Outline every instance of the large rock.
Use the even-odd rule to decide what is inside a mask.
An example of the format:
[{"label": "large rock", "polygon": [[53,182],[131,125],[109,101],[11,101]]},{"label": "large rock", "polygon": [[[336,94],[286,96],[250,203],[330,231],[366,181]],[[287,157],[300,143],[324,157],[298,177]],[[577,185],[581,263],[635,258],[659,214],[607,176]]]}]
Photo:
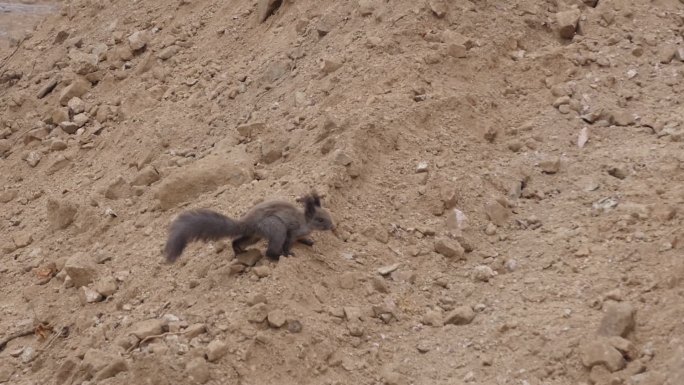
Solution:
[{"label": "large rock", "polygon": [[86,93],[91,89],[91,83],[87,80],[83,78],[78,77],[72,81],[70,85],[66,87],[60,92],[59,101],[62,106],[67,106],[69,101],[70,100],[75,97],[80,97]]},{"label": "large rock", "polygon": [[135,336],[141,340],[149,336],[155,335],[159,335],[163,332],[164,326],[164,321],[160,319],[148,319],[146,320],[140,321],[132,325],[129,333]]},{"label": "large rock", "polygon": [[611,344],[607,339],[599,338],[586,342],[581,349],[580,354],[583,365],[589,368],[598,365],[602,365],[612,372],[623,369],[626,364],[622,354],[615,348]]},{"label": "large rock", "polygon": [[228,185],[236,187],[253,179],[252,170],[245,165],[241,165],[221,157],[213,155],[204,158],[170,175],[159,184],[155,194],[163,210],[167,210],[179,204],[193,199],[206,192],[213,191],[221,186]]},{"label": "large rock", "polygon": [[444,321],[444,324],[466,325],[471,323],[475,317],[475,313],[470,306],[461,306],[456,308],[447,314]]},{"label": "large rock", "polygon": [[566,11],[558,12],[556,15],[559,31],[560,37],[567,39],[571,39],[576,33],[581,13],[578,9],[574,9]]},{"label": "large rock", "polygon": [[464,259],[465,255],[465,251],[463,247],[457,241],[444,238],[436,239],[434,246],[434,250],[438,253],[448,258],[460,259]]},{"label": "large rock", "polygon": [[634,329],[636,309],[629,302],[611,302],[613,301],[607,303],[606,312],[599,326],[598,334],[606,336],[616,336],[625,337]]},{"label": "large rock", "polygon": [[49,198],[47,202],[47,218],[50,228],[54,230],[60,230],[66,228],[73,222],[77,212],[77,206],[71,202],[58,200]]},{"label": "large rock", "polygon": [[68,259],[65,264],[64,269],[67,274],[71,279],[75,287],[81,287],[90,284],[94,279],[96,275],[96,269],[94,264],[85,253],[79,252]]}]

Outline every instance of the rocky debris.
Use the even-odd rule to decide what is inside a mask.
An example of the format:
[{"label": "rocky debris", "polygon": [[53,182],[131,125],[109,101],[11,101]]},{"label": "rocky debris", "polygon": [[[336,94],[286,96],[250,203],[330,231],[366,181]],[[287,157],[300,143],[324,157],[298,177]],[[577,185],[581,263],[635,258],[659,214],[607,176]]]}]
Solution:
[{"label": "rocky debris", "polygon": [[24,158],[28,165],[32,167],[36,167],[38,165],[42,158],[42,154],[40,152],[36,151],[31,151]]},{"label": "rocky debris", "polygon": [[555,174],[559,172],[560,170],[561,165],[561,161],[560,157],[544,160],[539,162],[539,166],[544,174]]},{"label": "rocky debris", "polygon": [[252,180],[253,178],[251,169],[237,164],[230,159],[217,156],[208,156],[171,174],[158,184],[155,194],[163,210],[170,209],[178,204],[192,199],[205,192],[212,191],[221,186],[227,185],[236,187]]},{"label": "rocky debris", "polygon": [[75,97],[80,97],[87,93],[91,89],[92,85],[88,80],[78,77],[72,81],[70,85],[64,88],[60,93],[59,97],[59,101],[62,106],[67,106],[70,100]]},{"label": "rocky debris", "polygon": [[58,200],[50,198],[47,202],[47,219],[51,229],[56,230],[64,229],[69,226],[73,222],[77,212],[77,206],[71,202]]},{"label": "rocky debris", "polygon": [[327,75],[332,73],[336,71],[340,68],[342,67],[343,63],[339,61],[332,59],[322,59],[320,62],[319,66],[321,71],[324,75]]},{"label": "rocky debris", "polygon": [[274,328],[280,328],[285,325],[286,321],[286,319],[285,315],[283,311],[279,309],[275,309],[277,310],[273,310],[268,313],[267,318],[269,325]]},{"label": "rocky debris", "polygon": [[70,119],[69,110],[70,112],[69,108],[65,107],[59,107],[54,109],[53,108],[51,115],[52,122],[55,124],[60,124],[63,122],[68,122]]},{"label": "rocky debris", "polygon": [[258,22],[261,23],[263,22],[271,15],[277,10],[281,3],[281,1],[277,0],[260,0],[257,2],[256,13]]},{"label": "rocky debris", "polygon": [[189,380],[199,384],[205,384],[211,379],[211,375],[210,368],[205,359],[201,357],[195,357],[187,363],[185,370],[186,373],[189,378]]},{"label": "rocky debris", "polygon": [[373,0],[359,0],[358,3],[358,10],[360,15],[363,16],[367,16],[372,15],[375,9],[375,4]]},{"label": "rocky debris", "polygon": [[25,364],[32,362],[36,357],[36,352],[34,348],[29,346],[29,347],[24,348],[20,356],[20,360]]},{"label": "rocky debris", "polygon": [[161,176],[155,168],[150,165],[146,165],[142,170],[141,169],[131,182],[131,186],[149,186],[154,183],[160,180]]},{"label": "rocky debris", "polygon": [[344,289],[349,290],[353,289],[356,285],[357,278],[355,273],[353,272],[344,272],[339,278],[338,283],[340,288]]},{"label": "rocky debris", "polygon": [[474,319],[476,314],[470,306],[459,306],[445,315],[444,320],[444,324],[465,325],[470,324]]},{"label": "rocky debris", "polygon": [[629,126],[634,124],[635,122],[634,116],[630,112],[623,110],[613,111],[610,115],[610,122],[617,126]]},{"label": "rocky debris", "polygon": [[261,162],[265,164],[270,164],[275,162],[283,156],[283,152],[285,145],[284,141],[271,138],[271,139],[261,142]]},{"label": "rocky debris", "polygon": [[395,264],[384,266],[377,269],[378,274],[385,276],[397,270],[401,265],[400,263],[395,263]]},{"label": "rocky debris", "polygon": [[0,139],[0,158],[3,158],[10,154],[9,153],[12,147],[11,142],[7,139]]},{"label": "rocky debris", "polygon": [[621,353],[610,344],[607,339],[596,339],[587,342],[581,347],[580,355],[583,365],[589,368],[591,368],[597,365],[602,365],[612,372],[614,372],[622,369],[627,365]]},{"label": "rocky debris", "polygon": [[259,278],[263,278],[267,277],[271,274],[271,270],[269,266],[267,265],[260,265],[262,266],[257,266],[252,269],[255,275]]},{"label": "rocky debris", "polygon": [[493,200],[485,204],[485,212],[489,220],[497,226],[501,227],[505,225],[510,215],[510,210],[497,201]]},{"label": "rocky debris", "polygon": [[573,38],[577,30],[581,14],[581,12],[577,9],[570,9],[572,10],[563,11],[556,13],[556,20],[560,37],[565,39],[569,39]]},{"label": "rocky debris", "polygon": [[247,318],[249,322],[256,323],[261,323],[267,320],[268,314],[268,306],[264,303],[257,303],[249,308],[247,312]]},{"label": "rocky debris", "polygon": [[82,304],[94,303],[102,301],[105,298],[101,294],[94,290],[86,286],[81,286],[79,289],[79,298]]},{"label": "rocky debris", "polygon": [[13,234],[12,239],[15,246],[18,249],[24,248],[28,246],[33,242],[33,238],[31,233],[27,231],[23,231],[15,234]]},{"label": "rocky debris", "polygon": [[128,39],[129,46],[132,51],[137,51],[141,50],[146,47],[150,39],[150,34],[146,31],[136,31],[129,36]]},{"label": "rocky debris", "polygon": [[333,162],[334,164],[342,166],[348,166],[353,163],[353,158],[346,153],[341,150],[338,149],[333,152],[333,157],[332,155]]},{"label": "rocky debris", "polygon": [[252,249],[248,249],[244,252],[237,255],[236,258],[239,263],[246,266],[253,266],[264,257],[259,249],[254,248]]},{"label": "rocky debris", "polygon": [[605,336],[615,336],[626,337],[634,329],[635,323],[636,309],[628,302],[618,302],[608,301],[605,306],[605,312],[598,329],[598,334]]},{"label": "rocky debris", "polygon": [[131,325],[130,329],[128,334],[136,337],[140,340],[150,336],[156,335],[160,335],[164,330],[164,321],[161,319],[146,319],[148,320],[139,321]]},{"label": "rocky debris", "polygon": [[428,5],[433,14],[438,18],[442,18],[446,15],[447,11],[447,5],[445,0],[428,0]]},{"label": "rocky debris", "polygon": [[85,286],[93,282],[96,276],[97,271],[95,266],[86,253],[79,252],[68,258],[64,265],[64,269],[66,273],[72,281],[74,286],[77,287]]},{"label": "rocky debris", "polygon": [[488,266],[484,265],[479,265],[474,268],[472,274],[474,280],[482,282],[487,282],[491,279],[497,275],[497,274],[493,269]]},{"label": "rocky debris", "polygon": [[608,169],[608,174],[618,179],[625,179],[629,174],[627,170],[624,167],[620,166],[613,166]]},{"label": "rocky debris", "polygon": [[124,358],[120,357],[113,357],[105,367],[104,367],[95,374],[93,379],[96,381],[101,381],[115,376],[120,373],[129,371],[128,365]]},{"label": "rocky debris", "polygon": [[180,47],[176,45],[172,45],[167,47],[160,51],[157,55],[158,58],[164,61],[165,61],[171,58],[176,55],[180,51]]},{"label": "rocky debris", "polygon": [[115,278],[110,276],[106,276],[98,280],[95,286],[95,291],[100,294],[104,297],[108,297],[115,293],[118,289],[117,282]]},{"label": "rocky debris", "polygon": [[205,324],[203,323],[197,323],[189,326],[185,329],[184,334],[187,338],[191,340],[192,339],[202,334],[207,332],[207,328]]},{"label": "rocky debris", "polygon": [[436,327],[440,327],[444,325],[442,314],[439,310],[429,310],[425,312],[421,322],[425,325]]},{"label": "rocky debris", "polygon": [[227,354],[229,347],[227,343],[219,339],[215,339],[208,344],[205,355],[208,362],[217,362]]},{"label": "rocky debris", "polygon": [[434,250],[438,253],[448,258],[463,259],[465,258],[465,250],[458,241],[445,238],[440,238],[435,241],[434,246]]},{"label": "rocky debris", "polygon": [[42,99],[50,93],[55,89],[59,82],[57,78],[52,78],[43,85],[39,90],[36,95],[37,99]]},{"label": "rocky debris", "polygon": [[2,190],[4,191],[0,191],[0,203],[1,203],[5,204],[10,202],[16,198],[17,196],[17,191],[15,190]]}]

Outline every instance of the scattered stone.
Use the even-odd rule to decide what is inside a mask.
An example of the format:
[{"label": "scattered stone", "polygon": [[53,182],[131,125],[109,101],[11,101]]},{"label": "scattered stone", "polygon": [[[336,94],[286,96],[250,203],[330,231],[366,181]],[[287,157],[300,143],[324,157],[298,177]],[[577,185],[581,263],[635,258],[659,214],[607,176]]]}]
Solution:
[{"label": "scattered stone", "polygon": [[465,249],[455,240],[444,238],[440,238],[435,241],[434,250],[438,253],[448,258],[465,259]]},{"label": "scattered stone", "polygon": [[431,349],[430,345],[427,341],[421,340],[421,342],[420,340],[416,346],[416,349],[421,353],[426,353],[430,351]]},{"label": "scattered stone", "polygon": [[341,150],[340,151],[339,149],[334,151],[333,156],[333,160],[334,164],[344,166],[349,166],[353,161],[353,159],[347,154]]},{"label": "scattered stone", "polygon": [[68,121],[70,120],[69,109],[70,108],[64,107],[58,107],[53,110],[52,109],[51,118],[53,123],[55,124],[59,124],[63,122]]},{"label": "scattered stone", "polygon": [[64,121],[59,123],[59,127],[67,134],[73,135],[74,134],[78,131],[79,126],[74,122],[68,121]]},{"label": "scattered stone", "polygon": [[466,58],[467,56],[467,48],[465,45],[461,44],[454,43],[450,43],[448,44],[447,45],[447,54],[452,57],[457,58]]},{"label": "scattered stone", "polygon": [[461,306],[456,308],[447,314],[444,321],[444,324],[465,325],[471,323],[475,317],[475,313],[470,306]]},{"label": "scattered stone", "polygon": [[340,68],[342,67],[342,63],[331,59],[322,59],[320,62],[320,69],[322,73],[327,75],[336,71]]},{"label": "scattered stone", "polygon": [[0,139],[0,158],[3,158],[7,156],[12,148],[11,143],[8,139]]},{"label": "scattered stone", "polygon": [[259,249],[247,249],[246,251],[237,255],[236,258],[239,263],[246,266],[254,266],[263,256]]},{"label": "scattered stone", "polygon": [[362,319],[362,312],[360,308],[352,306],[348,306],[343,308],[343,313],[347,320],[350,321],[358,321]]},{"label": "scattered stone", "polygon": [[500,227],[506,224],[510,215],[510,211],[500,203],[495,200],[488,202],[485,206],[485,212],[490,221],[496,225]]},{"label": "scattered stone", "polygon": [[297,320],[288,320],[287,323],[288,331],[291,333],[300,333],[303,327],[302,326],[301,322]]},{"label": "scattered stone", "polygon": [[423,173],[428,172],[429,166],[428,162],[422,161],[417,164],[415,172],[418,173]]},{"label": "scattered stone", "polygon": [[554,174],[560,171],[561,161],[560,157],[558,157],[553,159],[549,159],[539,162],[539,166],[541,169],[543,173],[550,174]]},{"label": "scattered stone", "polygon": [[598,334],[605,336],[616,336],[625,337],[635,328],[635,320],[636,310],[629,302],[614,302],[610,301],[605,307],[607,309],[598,329]]},{"label": "scattered stone", "polygon": [[356,275],[352,272],[344,272],[339,278],[339,286],[343,289],[349,290],[353,289],[356,285]]},{"label": "scattered stone", "polygon": [[572,39],[576,33],[581,14],[581,12],[577,9],[573,9],[571,10],[558,12],[556,15],[556,20],[558,25],[560,37],[566,39]]},{"label": "scattered stone", "polygon": [[131,186],[149,186],[155,182],[161,179],[160,175],[155,168],[150,165],[147,165],[135,176],[131,183]]},{"label": "scattered stone", "polygon": [[228,353],[229,346],[226,342],[216,339],[208,344],[206,352],[206,357],[209,362],[216,362]]},{"label": "scattered stone", "polygon": [[1,203],[5,204],[10,202],[16,198],[17,196],[17,191],[15,190],[2,190],[4,191],[0,191],[0,203]]},{"label": "scattered stone", "polygon": [[396,263],[391,265],[380,267],[377,271],[380,275],[385,276],[393,272],[399,268],[401,264],[400,263]]},{"label": "scattered stone", "polygon": [[94,380],[99,382],[99,381],[113,377],[120,373],[128,371],[128,366],[124,358],[118,357],[114,357],[107,365],[95,374]]},{"label": "scattered stone", "polygon": [[[90,119],[88,115],[84,113],[79,113],[81,114],[76,114],[73,118],[73,123],[77,126],[75,127],[80,128],[87,124]],[[75,130],[74,132],[71,133],[75,133]]]},{"label": "scattered stone", "polygon": [[447,9],[446,1],[444,0],[428,0],[428,4],[430,8],[430,9],[436,17],[441,18],[442,18],[446,15]]},{"label": "scattered stone", "polygon": [[371,278],[371,284],[373,288],[377,291],[381,293],[388,293],[389,289],[385,280],[380,277],[375,276]]},{"label": "scattered stone", "polygon": [[256,9],[257,19],[259,23],[263,22],[271,15],[277,10],[281,3],[281,1],[277,0],[258,0]]},{"label": "scattered stone", "polygon": [[79,290],[79,297],[82,304],[93,303],[102,301],[104,297],[96,291],[86,286],[81,286]]},{"label": "scattered stone", "polygon": [[36,351],[33,347],[29,346],[29,347],[24,348],[20,358],[22,362],[26,364],[31,362],[35,359],[36,355]]},{"label": "scattered stone", "polygon": [[320,20],[317,25],[316,28],[319,37],[321,38],[327,35],[335,27],[336,21],[332,14],[325,14]]},{"label": "scattered stone", "polygon": [[68,86],[64,88],[61,92],[59,97],[59,101],[62,106],[66,106],[71,99],[75,97],[80,97],[91,89],[91,83],[85,79],[78,77]]},{"label": "scattered stone", "polygon": [[170,46],[165,48],[157,54],[158,58],[164,61],[169,59],[174,56],[179,52],[180,52],[180,47],[176,45],[172,45]]},{"label": "scattered stone", "polygon": [[435,327],[439,327],[443,326],[444,323],[442,319],[442,313],[438,311],[434,310],[428,310],[424,315],[421,321],[424,325],[434,326]]},{"label": "scattered stone", "polygon": [[497,230],[497,226],[495,225],[491,222],[489,222],[485,229],[485,234],[489,236],[492,236],[496,234]]},{"label": "scattered stone", "polygon": [[132,51],[137,51],[145,48],[149,40],[149,34],[145,31],[136,31],[128,37],[129,46]]},{"label": "scattered stone", "polygon": [[214,190],[219,187],[228,186],[236,187],[253,180],[253,173],[247,163],[240,165],[230,157],[215,155],[209,155],[171,174],[158,184],[155,196],[159,201],[161,209],[167,210],[183,202],[189,201],[203,193]]},{"label": "scattered stone", "polygon": [[12,236],[13,243],[14,243],[17,249],[25,248],[26,247],[30,245],[33,241],[33,239],[31,233],[27,231],[23,231],[18,233],[17,233]]},{"label": "scattered stone", "polygon": [[86,75],[90,74],[99,70],[98,65],[98,56],[74,50],[69,53],[70,65],[74,72],[79,75]]},{"label": "scattered stone", "polygon": [[131,185],[120,175],[114,179],[114,181],[109,184],[104,192],[105,198],[113,200],[128,198],[134,195]]},{"label": "scattered stone", "polygon": [[676,46],[671,45],[667,45],[660,49],[660,50],[658,54],[658,58],[661,64],[667,64],[671,62],[674,58],[677,52]]},{"label": "scattered stone", "polygon": [[9,351],[8,350],[8,354],[13,357],[20,357],[24,350],[24,347],[20,347],[13,350]]},{"label": "scattered stone", "polygon": [[368,16],[372,14],[374,12],[375,8],[375,4],[374,4],[373,0],[359,0],[358,3],[358,10],[360,15],[363,16]]},{"label": "scattered stone", "polygon": [[250,307],[247,314],[247,318],[249,322],[256,323],[262,323],[267,319],[268,315],[268,309],[265,303],[259,303]]},{"label": "scattered stone", "polygon": [[580,131],[579,135],[578,133],[577,145],[579,148],[583,148],[586,144],[588,142],[589,136],[588,128],[587,127],[583,127]]},{"label": "scattered stone", "polygon": [[270,311],[267,316],[267,319],[270,326],[274,328],[279,328],[283,326],[286,322],[286,318],[284,312],[279,309],[275,309],[277,310]]},{"label": "scattered stone", "polygon": [[635,122],[634,116],[627,111],[620,110],[618,111],[613,111],[610,115],[610,122],[615,125],[620,126],[626,126],[633,125]]},{"label": "scattered stone", "polygon": [[185,371],[188,376],[190,380],[200,384],[204,384],[208,382],[211,377],[210,370],[209,366],[204,358],[200,357],[196,357],[189,361],[186,366]]},{"label": "scattered stone", "polygon": [[474,268],[472,275],[474,280],[483,282],[487,282],[498,274],[488,266],[484,265],[479,265]]},{"label": "scattered stone", "polygon": [[252,269],[252,270],[258,278],[264,278],[269,276],[271,272],[271,271],[268,265],[260,265],[262,266],[257,266]]},{"label": "scattered stone", "polygon": [[41,87],[36,96],[37,96],[38,99],[42,99],[54,90],[59,82],[57,78],[56,77],[51,79]]},{"label": "scattered stone", "polygon": [[197,323],[189,326],[185,329],[184,334],[189,340],[190,340],[202,334],[207,332],[207,329],[205,324],[201,323]]},{"label": "scattered stone", "polygon": [[95,286],[95,290],[104,297],[108,297],[115,293],[118,289],[116,279],[110,276],[106,276],[98,281]]},{"label": "scattered stone", "polygon": [[608,174],[616,178],[621,179],[625,179],[628,175],[628,171],[624,168],[619,166],[615,166],[608,169]]},{"label": "scattered stone", "polygon": [[84,252],[78,252],[71,257],[65,262],[64,269],[67,274],[71,279],[75,287],[85,286],[93,282],[96,275],[96,270],[95,266]]},{"label": "scattered stone", "polygon": [[77,210],[77,206],[67,201],[60,201],[50,198],[47,202],[47,219],[51,229],[56,230],[66,229],[74,220]]},{"label": "scattered stone", "polygon": [[141,340],[149,336],[159,335],[163,332],[164,326],[164,321],[161,319],[149,319],[137,322],[131,326],[129,334],[134,336]]},{"label": "scattered stone", "polygon": [[610,344],[607,339],[596,339],[587,342],[582,346],[580,354],[583,365],[589,368],[591,368],[597,365],[602,365],[612,372],[623,369],[626,365],[626,363],[621,353]]}]

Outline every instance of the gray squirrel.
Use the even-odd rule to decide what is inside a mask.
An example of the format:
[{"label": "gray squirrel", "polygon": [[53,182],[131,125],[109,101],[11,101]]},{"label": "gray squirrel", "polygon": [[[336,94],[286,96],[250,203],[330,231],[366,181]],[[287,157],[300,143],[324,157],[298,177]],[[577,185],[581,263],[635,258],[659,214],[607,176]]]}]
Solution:
[{"label": "gray squirrel", "polygon": [[267,201],[255,205],[240,218],[236,220],[214,211],[206,209],[190,210],[180,214],[170,225],[168,238],[164,250],[167,262],[171,263],[177,260],[189,242],[217,240],[231,237],[233,250],[236,255],[244,252],[246,247],[255,243],[264,237],[268,242],[266,255],[269,259],[278,260],[281,255],[292,256],[291,248],[295,241],[312,247],[314,241],[307,236],[314,231],[332,231],[336,227],[329,212],[321,206],[320,196],[314,191],[296,200],[304,205],[303,209],[284,201]]}]

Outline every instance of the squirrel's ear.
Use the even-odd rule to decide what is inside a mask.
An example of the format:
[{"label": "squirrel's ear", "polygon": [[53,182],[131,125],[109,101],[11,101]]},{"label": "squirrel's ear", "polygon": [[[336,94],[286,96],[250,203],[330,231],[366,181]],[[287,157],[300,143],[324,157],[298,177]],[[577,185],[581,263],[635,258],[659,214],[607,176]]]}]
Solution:
[{"label": "squirrel's ear", "polygon": [[316,209],[316,207],[315,198],[310,195],[303,197],[303,201],[305,206],[305,216],[307,219],[311,219],[315,215]]},{"label": "squirrel's ear", "polygon": [[311,192],[310,195],[313,201],[313,204],[318,207],[321,207],[321,203],[319,194],[318,194],[315,190]]}]

